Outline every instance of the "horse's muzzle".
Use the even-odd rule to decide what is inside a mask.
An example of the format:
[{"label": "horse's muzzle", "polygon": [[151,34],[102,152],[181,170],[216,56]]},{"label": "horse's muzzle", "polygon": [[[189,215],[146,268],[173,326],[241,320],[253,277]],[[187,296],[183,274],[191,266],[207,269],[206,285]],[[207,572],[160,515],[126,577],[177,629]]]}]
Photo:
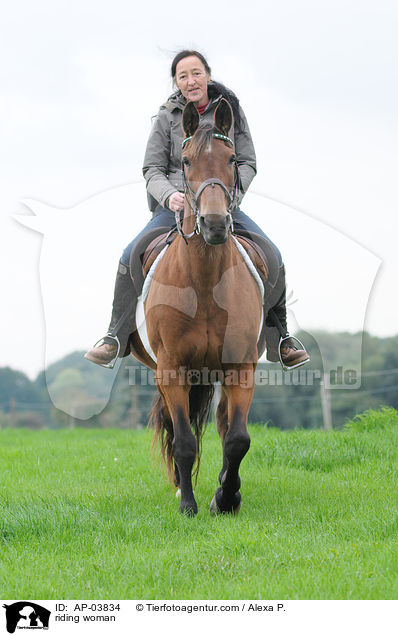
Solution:
[{"label": "horse's muzzle", "polygon": [[200,226],[201,232],[206,243],[210,245],[216,245],[225,243],[227,240],[229,231],[231,227],[231,219],[230,215],[220,214],[207,214],[200,217]]}]

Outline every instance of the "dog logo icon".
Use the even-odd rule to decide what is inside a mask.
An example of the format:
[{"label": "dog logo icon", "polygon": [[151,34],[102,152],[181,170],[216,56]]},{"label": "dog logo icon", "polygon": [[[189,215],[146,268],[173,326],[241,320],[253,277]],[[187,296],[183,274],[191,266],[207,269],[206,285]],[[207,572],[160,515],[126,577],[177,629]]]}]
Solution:
[{"label": "dog logo icon", "polygon": [[8,633],[13,634],[17,628],[20,629],[48,629],[49,621],[51,612],[47,609],[35,603],[28,601],[20,601],[9,605],[4,604],[3,606],[6,611],[6,626]]}]

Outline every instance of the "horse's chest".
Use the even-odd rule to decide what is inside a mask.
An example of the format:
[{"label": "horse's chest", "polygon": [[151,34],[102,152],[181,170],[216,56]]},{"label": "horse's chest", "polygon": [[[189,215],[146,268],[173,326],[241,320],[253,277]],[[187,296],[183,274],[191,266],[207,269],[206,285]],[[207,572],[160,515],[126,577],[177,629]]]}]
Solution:
[{"label": "horse's chest", "polygon": [[221,369],[223,365],[231,363],[241,363],[255,360],[257,355],[257,338],[259,331],[261,312],[261,302],[255,282],[248,275],[245,264],[241,280],[236,280],[236,267],[227,269],[213,286],[198,287],[193,283],[183,287],[153,281],[146,305],[146,314],[150,318],[148,332],[151,345],[157,355],[163,350],[165,358],[171,363],[177,361],[192,368],[208,367],[214,369]]},{"label": "horse's chest", "polygon": [[[202,365],[214,368],[221,369],[225,364],[234,363],[252,362],[256,360],[257,352],[257,337],[259,329],[259,319],[258,312],[251,307],[242,306],[235,302],[228,310],[218,306],[210,308],[206,311],[198,305],[198,313],[185,336],[187,344],[195,342],[195,352],[191,351],[191,361],[196,365]],[[202,319],[198,318],[202,313]]]}]

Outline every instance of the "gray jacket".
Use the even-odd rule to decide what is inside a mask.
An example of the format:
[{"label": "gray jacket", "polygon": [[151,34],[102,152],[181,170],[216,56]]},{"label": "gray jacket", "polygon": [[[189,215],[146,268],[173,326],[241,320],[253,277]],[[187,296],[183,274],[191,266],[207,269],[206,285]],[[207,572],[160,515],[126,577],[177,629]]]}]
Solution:
[{"label": "gray jacket", "polygon": [[[154,120],[152,128],[147,145],[144,159],[143,172],[147,185],[147,192],[165,208],[169,196],[177,191],[183,192],[181,161],[182,143],[184,136],[181,124],[182,111],[187,102],[178,90],[161,106]],[[238,205],[243,197],[256,173],[256,162],[255,151],[246,118],[241,107],[240,112],[243,132],[238,132],[235,125],[229,135],[234,142],[242,189],[238,202]],[[200,119],[214,122],[214,111],[221,97],[221,95],[211,99]],[[154,211],[156,203],[150,206]]]}]

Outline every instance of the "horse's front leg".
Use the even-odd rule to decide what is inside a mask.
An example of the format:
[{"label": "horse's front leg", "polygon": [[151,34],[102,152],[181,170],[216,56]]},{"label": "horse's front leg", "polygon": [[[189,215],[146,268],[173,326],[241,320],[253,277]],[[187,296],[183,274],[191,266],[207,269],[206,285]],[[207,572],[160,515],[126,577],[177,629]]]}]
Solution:
[{"label": "horse's front leg", "polygon": [[[224,448],[224,442],[226,434],[228,430],[228,399],[223,387],[221,387],[221,398],[216,411],[216,420],[217,430],[219,434],[222,444],[222,448]],[[226,460],[225,456],[223,451],[223,465],[218,478],[220,484],[221,484],[223,476],[227,469]]]},{"label": "horse's front leg", "polygon": [[189,411],[189,387],[181,386],[176,382],[162,382],[162,372],[159,368],[157,374],[158,380],[158,384],[164,399],[173,424],[173,430],[172,453],[175,464],[175,477],[181,491],[180,512],[193,517],[198,511],[192,488],[192,469],[197,453],[196,440],[190,428]]},{"label": "horse's front leg", "polygon": [[221,486],[217,490],[210,506],[210,512],[214,514],[219,513],[238,513],[241,503],[239,470],[241,462],[250,447],[250,438],[247,428],[247,418],[253,394],[253,388],[243,388],[239,386],[224,387],[228,402],[228,428],[223,441],[223,468],[220,474],[220,480]]}]

